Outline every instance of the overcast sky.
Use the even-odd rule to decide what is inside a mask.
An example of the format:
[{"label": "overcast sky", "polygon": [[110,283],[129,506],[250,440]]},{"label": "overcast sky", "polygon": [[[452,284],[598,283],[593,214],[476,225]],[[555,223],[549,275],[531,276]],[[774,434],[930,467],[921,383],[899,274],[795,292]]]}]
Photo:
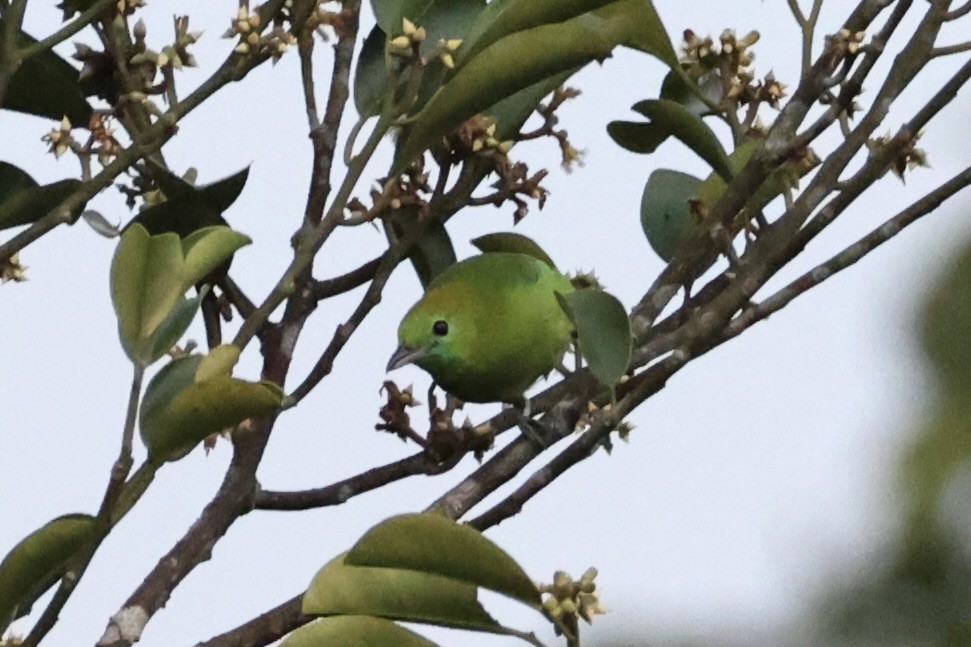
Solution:
[{"label": "overcast sky", "polygon": [[[875,563],[895,527],[894,509],[900,495],[891,473],[920,413],[929,384],[912,334],[922,292],[970,230],[959,197],[851,269],[683,371],[630,418],[637,427],[628,443],[583,462],[526,505],[523,513],[487,533],[538,579],[548,581],[557,568],[578,575],[594,564],[608,611],[585,635],[593,639],[632,635],[633,631],[778,644],[771,636],[799,618],[832,577],[850,577]],[[108,291],[108,268],[114,245],[81,224],[57,230],[21,253],[31,281],[0,286],[0,359],[0,554],[56,515],[95,511],[119,444],[131,368],[118,343]],[[644,241],[637,216],[643,184],[651,171],[662,166],[706,175],[703,163],[674,142],[649,157],[621,151],[605,134],[607,121],[631,117],[630,104],[655,95],[665,69],[643,54],[620,51],[602,66],[592,65],[570,82],[584,93],[561,112],[575,146],[586,150],[584,165],[568,175],[560,170],[552,140],[514,150],[535,168],[550,167],[550,197],[543,212],[534,209],[517,230],[538,240],[562,268],[594,269],[611,292],[631,307],[663,267]],[[261,300],[290,260],[289,238],[302,213],[311,158],[295,53],[227,88],[188,118],[164,152],[173,169],[199,168],[199,182],[213,181],[252,163],[249,184],[226,218],[256,242],[237,254],[232,275],[253,299]],[[333,508],[301,513],[255,512],[241,519],[149,625],[140,644],[148,647],[190,644],[226,630],[303,590],[318,568],[385,516],[421,509],[477,466],[470,456],[445,476],[412,479]],[[386,360],[396,345],[394,328],[421,288],[406,265],[389,282],[384,299],[350,342],[332,378],[278,423],[258,477],[269,490],[321,486],[416,451],[390,435],[374,433]],[[93,644],[127,596],[193,521],[219,485],[231,454],[227,442],[207,456],[200,450],[164,468],[143,500],[105,542],[49,640],[53,646]],[[912,173],[906,185],[889,176],[817,240],[801,261],[770,284],[777,286],[831,255],[967,164],[967,153],[951,132],[966,122],[967,98],[960,97],[921,141],[933,168]],[[724,27],[761,31],[755,69],[796,85],[800,38],[784,2],[660,0],[656,7],[677,45],[684,28],[717,36]],[[182,96],[203,79],[234,45],[221,39],[237,4],[181,1],[151,2],[144,13],[151,47],[170,42],[172,14],[191,13],[191,28],[206,30],[194,52],[201,68],[177,75]],[[46,182],[78,174],[76,160],[46,156],[40,137],[52,126],[44,120],[1,112],[0,156]],[[360,298],[360,290],[327,302],[312,318],[298,347],[290,388],[306,374],[332,333]],[[316,266],[320,279],[355,267],[383,249],[384,234],[367,226],[339,231]],[[483,207],[462,214],[449,225],[460,258],[475,252],[466,241],[482,233],[511,229],[512,209]],[[880,134],[896,128],[954,64],[941,60],[906,94]],[[61,13],[46,3],[32,2],[25,25],[35,36],[51,32]],[[500,618],[552,640],[541,619],[500,603]],[[110,190],[89,204],[115,222],[130,217],[119,193]],[[512,640],[435,632],[442,644],[500,645]],[[818,35],[833,32],[849,3],[829,2]],[[424,393],[430,378],[417,369],[403,369],[391,377]],[[235,374],[256,378],[260,357],[254,344]],[[318,91],[325,89],[331,50],[319,46]],[[365,179],[385,173],[391,142]],[[47,599],[14,628],[26,633]],[[474,421],[495,413],[496,405],[470,408]],[[524,471],[526,477],[563,447],[558,446]],[[94,35],[82,32],[76,39],[94,45]],[[189,335],[202,341],[201,326]]]}]

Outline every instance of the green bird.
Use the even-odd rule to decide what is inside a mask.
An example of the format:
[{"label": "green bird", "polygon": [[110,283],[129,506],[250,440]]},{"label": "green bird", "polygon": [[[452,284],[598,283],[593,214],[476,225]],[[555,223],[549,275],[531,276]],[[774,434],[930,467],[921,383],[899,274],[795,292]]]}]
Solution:
[{"label": "green bird", "polygon": [[569,279],[549,264],[531,255],[513,252],[488,252],[451,265],[429,284],[424,295],[406,314],[398,330],[399,346],[389,360],[387,371],[413,362],[432,376],[436,384],[455,397],[468,402],[503,402],[526,408],[523,392],[541,376],[558,366],[572,339],[573,325],[555,295],[569,293],[574,289]]}]

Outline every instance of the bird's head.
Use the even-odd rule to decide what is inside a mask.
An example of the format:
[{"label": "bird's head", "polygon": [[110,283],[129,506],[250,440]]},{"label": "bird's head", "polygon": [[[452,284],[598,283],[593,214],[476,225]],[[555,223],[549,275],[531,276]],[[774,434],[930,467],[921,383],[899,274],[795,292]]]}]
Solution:
[{"label": "bird's head", "polygon": [[474,318],[461,307],[462,295],[453,294],[449,288],[429,291],[405,316],[399,327],[398,334],[399,347],[392,355],[387,366],[389,371],[413,362],[434,376],[446,365],[460,363],[465,359],[463,349],[468,350],[469,343],[474,343]]}]

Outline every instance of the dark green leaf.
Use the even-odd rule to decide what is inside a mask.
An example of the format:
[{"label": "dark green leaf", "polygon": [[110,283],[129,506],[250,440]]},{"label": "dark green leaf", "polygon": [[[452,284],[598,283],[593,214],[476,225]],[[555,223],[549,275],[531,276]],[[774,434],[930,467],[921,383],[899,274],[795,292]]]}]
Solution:
[{"label": "dark green leaf", "polygon": [[[81,181],[74,179],[66,179],[49,184],[0,193],[0,230],[21,225],[33,223],[45,216],[52,211],[80,187]],[[84,206],[84,202],[72,211],[72,217],[79,215]],[[11,184],[20,181],[12,179]]]},{"label": "dark green leaf", "polygon": [[730,180],[734,173],[726,152],[716,136],[702,119],[677,102],[662,99],[641,101],[634,105],[632,109],[651,119],[652,124],[667,131],[670,135],[678,139],[694,152],[711,165],[714,170],[726,180]]},{"label": "dark green leaf", "polygon": [[408,256],[423,287],[427,287],[428,283],[442,271],[456,262],[456,257],[450,237],[444,225],[440,222],[430,223],[419,222],[418,218],[417,207],[405,206],[393,213],[389,221],[397,239],[401,240],[415,236],[418,228],[422,228],[420,236],[412,246]]},{"label": "dark green leaf", "polygon": [[[690,89],[680,74],[673,70],[664,77],[660,92],[660,98],[674,101],[681,104],[690,112],[699,116],[704,116],[712,114],[712,110]],[[710,73],[698,80],[702,93],[710,100],[717,103],[721,100],[723,83],[720,76],[714,73]]]},{"label": "dark green leaf", "polygon": [[483,608],[477,599],[477,587],[472,584],[425,572],[392,568],[375,568],[350,565],[345,560],[345,555],[340,555],[322,568],[315,576],[303,599],[302,611],[309,615],[365,615],[484,631],[496,631],[499,625]]},{"label": "dark green leaf", "polygon": [[688,174],[668,169],[660,169],[651,173],[645,186],[641,202],[641,224],[650,245],[662,260],[669,263],[680,247],[690,236],[690,228],[698,229],[698,221],[692,212],[689,200],[698,199],[701,180]]},{"label": "dark green leaf", "polygon": [[77,13],[83,12],[92,6],[95,0],[63,0],[56,6],[62,10],[63,14],[62,20],[66,21],[72,17]]},{"label": "dark green leaf", "polygon": [[501,141],[509,140],[518,133],[526,121],[544,98],[580,69],[577,67],[546,78],[503,99],[485,109],[484,113],[494,118],[497,125],[495,137]]},{"label": "dark green leaf", "polygon": [[[219,214],[225,212],[237,199],[245,186],[249,172],[249,166],[230,176],[206,185],[196,186],[174,174],[166,168],[158,164],[150,162],[152,176],[168,201],[177,203],[181,200],[196,201],[200,202]],[[167,229],[164,231],[177,231],[174,229]],[[226,224],[223,220],[219,224]],[[211,222],[207,224],[218,224]]]},{"label": "dark green leaf", "polygon": [[292,633],[281,643],[281,647],[437,647],[437,644],[388,620],[374,617],[359,616],[340,616],[318,619],[301,627]]},{"label": "dark green leaf", "polygon": [[403,33],[403,18],[407,18],[417,24],[418,19],[430,4],[432,0],[370,0],[379,27],[388,35],[395,36]]},{"label": "dark green leaf", "polygon": [[[22,62],[10,80],[2,108],[60,121],[65,116],[76,126],[86,126],[92,114],[92,108],[85,98],[79,86],[77,69],[48,48]],[[15,40],[15,46],[21,49],[38,41],[20,30]],[[5,31],[4,22],[0,19],[0,36]]]},{"label": "dark green leaf", "polygon": [[496,591],[531,605],[537,605],[540,601],[539,592],[530,578],[508,554],[473,528],[452,521],[438,514],[427,513],[402,515],[390,518],[369,530],[347,554],[346,564],[418,571],[452,578]]},{"label": "dark green leaf", "polygon": [[505,252],[526,254],[543,262],[553,269],[557,269],[555,263],[535,241],[523,235],[513,232],[499,232],[481,236],[471,241],[474,246],[484,253],[491,252]]},{"label": "dark green leaf", "polygon": [[627,312],[619,300],[604,291],[590,288],[556,295],[574,323],[577,333],[577,344],[592,373],[610,390],[626,372],[630,360],[632,345],[632,336]]},{"label": "dark green leaf", "polygon": [[476,18],[482,13],[486,6],[485,0],[433,0],[426,10],[419,18],[420,25],[427,30],[427,37],[422,48],[423,54],[428,55],[435,49],[439,40],[465,39]]},{"label": "dark green leaf", "polygon": [[548,24],[514,33],[495,42],[473,56],[428,102],[418,115],[409,132],[399,142],[395,160],[395,170],[403,168],[443,134],[504,98],[555,75],[580,67],[591,61],[606,59],[617,44],[642,45],[651,39],[657,28],[650,18],[653,12],[638,13],[647,3],[643,0],[622,0],[590,13],[586,13],[561,23]]},{"label": "dark green leaf", "polygon": [[24,189],[34,188],[38,186],[37,182],[25,171],[14,165],[9,163],[0,161],[0,204],[6,199],[6,197],[15,192]]},{"label": "dark green leaf", "polygon": [[669,129],[660,124],[652,122],[634,122],[617,120],[607,124],[607,133],[619,146],[634,153],[645,154],[653,153],[659,145],[668,139],[671,133]]},{"label": "dark green leaf", "polygon": [[387,85],[387,73],[385,61],[385,47],[386,35],[376,24],[364,41],[355,71],[353,88],[355,106],[362,119],[380,114]]},{"label": "dark green leaf", "polygon": [[174,233],[183,238],[202,228],[219,225],[227,225],[225,220],[218,211],[195,194],[186,194],[146,208],[137,214],[125,227],[125,232],[134,224],[141,224],[151,235],[159,235],[165,233]]},{"label": "dark green leaf", "polygon": [[3,635],[12,621],[29,613],[32,605],[41,595],[61,578],[69,567],[72,559],[91,537],[94,527],[94,517],[82,514],[73,514],[56,518],[32,533],[14,547],[0,563],[0,635]]},{"label": "dark green leaf", "polygon": [[458,68],[477,53],[504,37],[520,31],[548,24],[563,22],[608,4],[614,0],[571,0],[563,2],[538,2],[534,0],[493,0],[478,17],[469,30],[456,57],[456,63]]}]

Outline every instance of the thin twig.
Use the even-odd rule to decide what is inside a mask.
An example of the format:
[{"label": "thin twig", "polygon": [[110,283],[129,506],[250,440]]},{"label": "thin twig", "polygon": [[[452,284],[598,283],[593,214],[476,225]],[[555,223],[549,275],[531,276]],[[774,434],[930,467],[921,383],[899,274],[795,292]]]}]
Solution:
[{"label": "thin twig", "polygon": [[935,47],[931,52],[930,57],[934,58],[951,55],[958,53],[962,53],[971,50],[971,41],[970,41],[948,46]]},{"label": "thin twig", "polygon": [[374,278],[384,256],[382,255],[343,275],[330,279],[314,281],[311,289],[314,299],[319,301],[336,295],[345,293],[363,285]]},{"label": "thin twig", "polygon": [[765,319],[783,308],[796,298],[854,264],[901,232],[905,228],[932,212],[948,199],[971,184],[971,167],[969,167],[906,208],[877,228],[839,253],[804,274],[760,303],[745,310],[726,328],[725,339],[737,336],[756,323]]},{"label": "thin twig", "polygon": [[144,370],[141,365],[135,364],[119,454],[111,470],[109,480],[94,526],[93,536],[89,540],[83,552],[62,579],[55,594],[23,643],[23,647],[36,647],[55,625],[61,612],[73,593],[102,542],[106,538],[112,527],[114,511],[122,493],[124,484],[132,465],[132,444]]},{"label": "thin twig", "polygon": [[965,15],[971,11],[971,0],[958,7],[948,12],[945,17],[945,20],[950,21],[957,19]]},{"label": "thin twig", "polygon": [[343,504],[352,497],[357,496],[411,476],[441,474],[453,468],[458,462],[437,463],[424,451],[386,465],[374,468],[324,487],[300,491],[278,491],[260,490],[255,497],[254,508],[260,510],[304,510]]}]

